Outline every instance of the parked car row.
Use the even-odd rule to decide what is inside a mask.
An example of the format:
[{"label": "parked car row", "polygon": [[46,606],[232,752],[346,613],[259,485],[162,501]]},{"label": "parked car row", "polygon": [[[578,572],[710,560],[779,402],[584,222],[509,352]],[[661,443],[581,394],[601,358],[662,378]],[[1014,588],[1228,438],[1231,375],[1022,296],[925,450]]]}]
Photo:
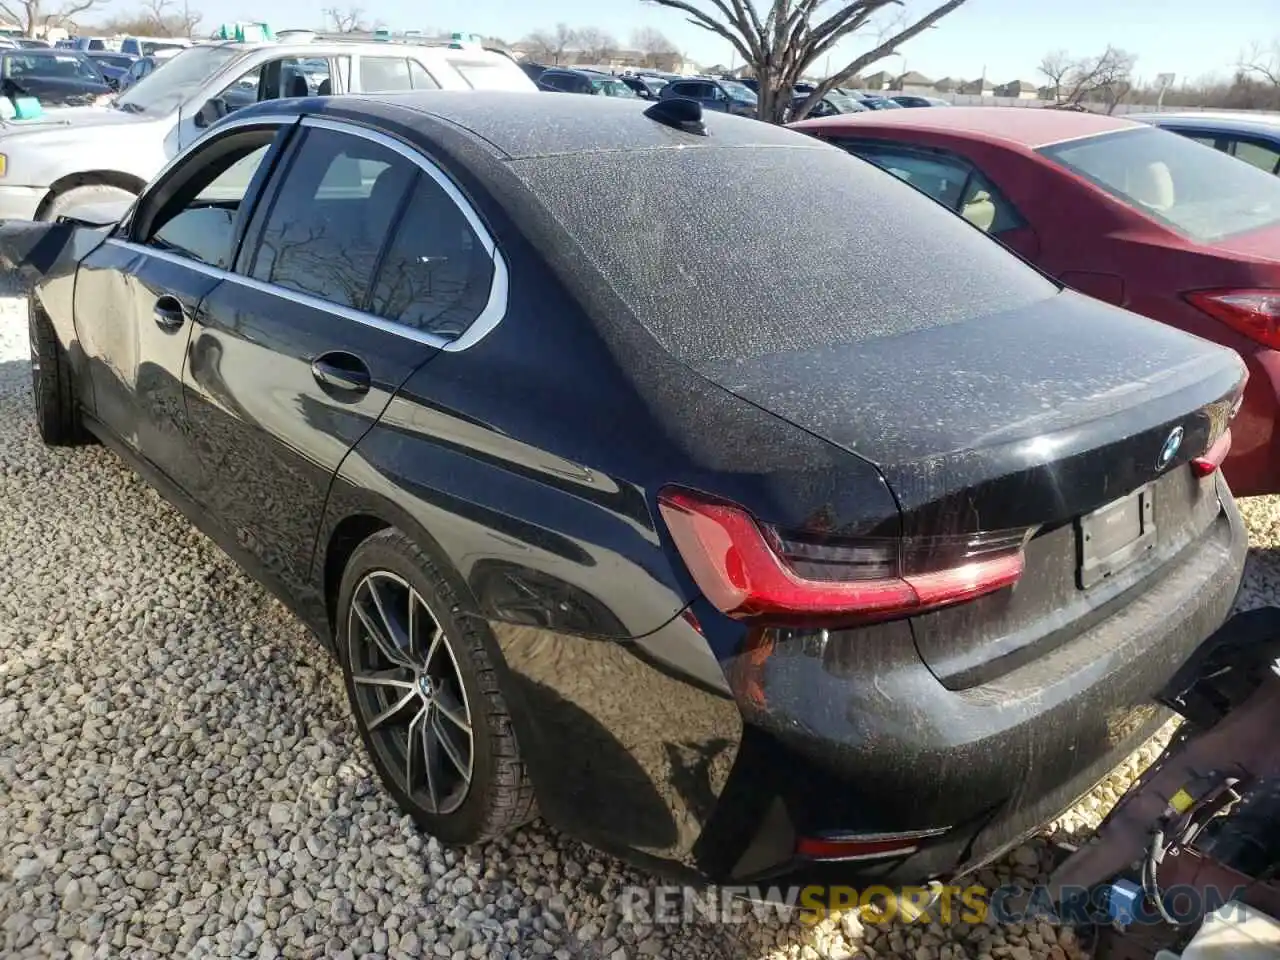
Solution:
[{"label": "parked car row", "polygon": [[[510,58],[484,50],[337,41],[268,43],[219,42],[198,45],[178,52],[130,84],[103,109],[68,114],[54,121],[24,123],[19,131],[0,127],[0,155],[5,156],[5,173],[0,178],[0,219],[52,219],[73,204],[132,197],[173,157],[223,117],[261,101],[357,92],[372,93],[433,89],[456,90],[493,89],[536,93],[537,88]],[[88,55],[73,51],[44,51],[43,56],[69,59],[100,76]],[[160,51],[135,63],[131,69],[167,54]],[[37,54],[41,51],[6,51],[4,57]]]}]

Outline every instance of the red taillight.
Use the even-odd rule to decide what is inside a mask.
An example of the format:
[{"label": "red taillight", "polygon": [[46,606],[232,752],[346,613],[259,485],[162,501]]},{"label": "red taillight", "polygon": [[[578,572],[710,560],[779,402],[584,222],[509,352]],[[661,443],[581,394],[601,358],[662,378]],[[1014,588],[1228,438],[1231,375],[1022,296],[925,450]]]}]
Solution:
[{"label": "red taillight", "polygon": [[797,842],[796,851],[800,856],[816,860],[853,860],[876,859],[907,855],[917,851],[922,841],[946,833],[947,827],[931,830],[913,831],[896,834],[869,834],[828,837],[800,837]]},{"label": "red taillight", "polygon": [[972,599],[1016,583],[1024,568],[1023,548],[1033,529],[921,538],[829,538],[787,533],[760,524],[743,508],[684,490],[666,489],[659,494],[659,509],[697,586],[715,607],[735,619],[809,619],[873,620],[909,615]]},{"label": "red taillight", "polygon": [[1270,289],[1228,289],[1190,292],[1184,295],[1190,303],[1258,343],[1273,349],[1280,349],[1280,290]]},{"label": "red taillight", "polygon": [[1218,469],[1224,461],[1231,448],[1231,434],[1230,429],[1226,429],[1202,456],[1191,460],[1191,467],[1194,474],[1198,477],[1208,476]]}]

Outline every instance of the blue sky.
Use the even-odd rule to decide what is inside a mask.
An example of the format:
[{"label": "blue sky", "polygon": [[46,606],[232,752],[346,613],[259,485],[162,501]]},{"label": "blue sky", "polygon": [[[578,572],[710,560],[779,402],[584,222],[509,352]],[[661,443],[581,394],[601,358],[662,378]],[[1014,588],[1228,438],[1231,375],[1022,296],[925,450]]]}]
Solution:
[{"label": "blue sky", "polygon": [[[1138,54],[1137,75],[1147,80],[1162,72],[1175,72],[1179,82],[1212,73],[1227,74],[1252,43],[1280,40],[1279,0],[1219,0],[1207,8],[1200,0],[1070,0],[1064,3],[1033,3],[1028,0],[972,0],[880,65],[897,73],[903,65],[937,79],[945,75],[974,79],[985,71],[990,80],[1037,79],[1036,68],[1043,54],[1062,47],[1077,56],[1098,53],[1109,43]],[[517,40],[533,30],[563,22],[606,29],[624,43],[634,28],[647,25],[662,30],[693,60],[704,65],[730,60],[728,43],[687,24],[680,13],[636,0],[546,0],[538,4],[501,0],[433,0],[428,4],[406,0],[355,0],[369,18],[379,18],[392,28],[459,29]],[[270,24],[276,28],[313,26],[322,20],[321,5],[305,0],[274,0]],[[205,13],[204,27],[239,18],[256,19],[262,16],[248,0],[197,0],[191,5]],[[846,61],[874,43],[874,34],[862,34],[839,47]],[[907,14],[929,9],[928,0],[906,0]],[[128,0],[115,0],[105,11],[119,10]]]}]

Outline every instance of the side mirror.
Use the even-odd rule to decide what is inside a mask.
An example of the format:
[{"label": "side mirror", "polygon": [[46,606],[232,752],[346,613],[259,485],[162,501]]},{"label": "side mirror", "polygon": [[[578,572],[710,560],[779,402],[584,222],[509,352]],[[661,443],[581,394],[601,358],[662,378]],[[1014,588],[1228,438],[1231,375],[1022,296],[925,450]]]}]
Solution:
[{"label": "side mirror", "polygon": [[216,97],[206,102],[197,113],[194,121],[197,128],[204,128],[211,126],[230,112],[226,101],[220,97]]}]

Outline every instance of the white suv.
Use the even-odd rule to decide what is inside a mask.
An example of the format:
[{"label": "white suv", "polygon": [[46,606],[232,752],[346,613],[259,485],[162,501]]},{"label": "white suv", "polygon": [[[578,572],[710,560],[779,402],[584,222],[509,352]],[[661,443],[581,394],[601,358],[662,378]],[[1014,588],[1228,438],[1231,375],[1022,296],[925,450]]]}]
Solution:
[{"label": "white suv", "polygon": [[182,51],[105,106],[52,109],[41,119],[0,125],[0,219],[50,220],[73,205],[117,200],[135,195],[166,163],[220,117],[257,101],[287,97],[321,96],[352,92],[377,93],[427,89],[492,89],[537,92],[536,86],[511,58],[491,51],[384,43],[322,42],[201,44]]}]

